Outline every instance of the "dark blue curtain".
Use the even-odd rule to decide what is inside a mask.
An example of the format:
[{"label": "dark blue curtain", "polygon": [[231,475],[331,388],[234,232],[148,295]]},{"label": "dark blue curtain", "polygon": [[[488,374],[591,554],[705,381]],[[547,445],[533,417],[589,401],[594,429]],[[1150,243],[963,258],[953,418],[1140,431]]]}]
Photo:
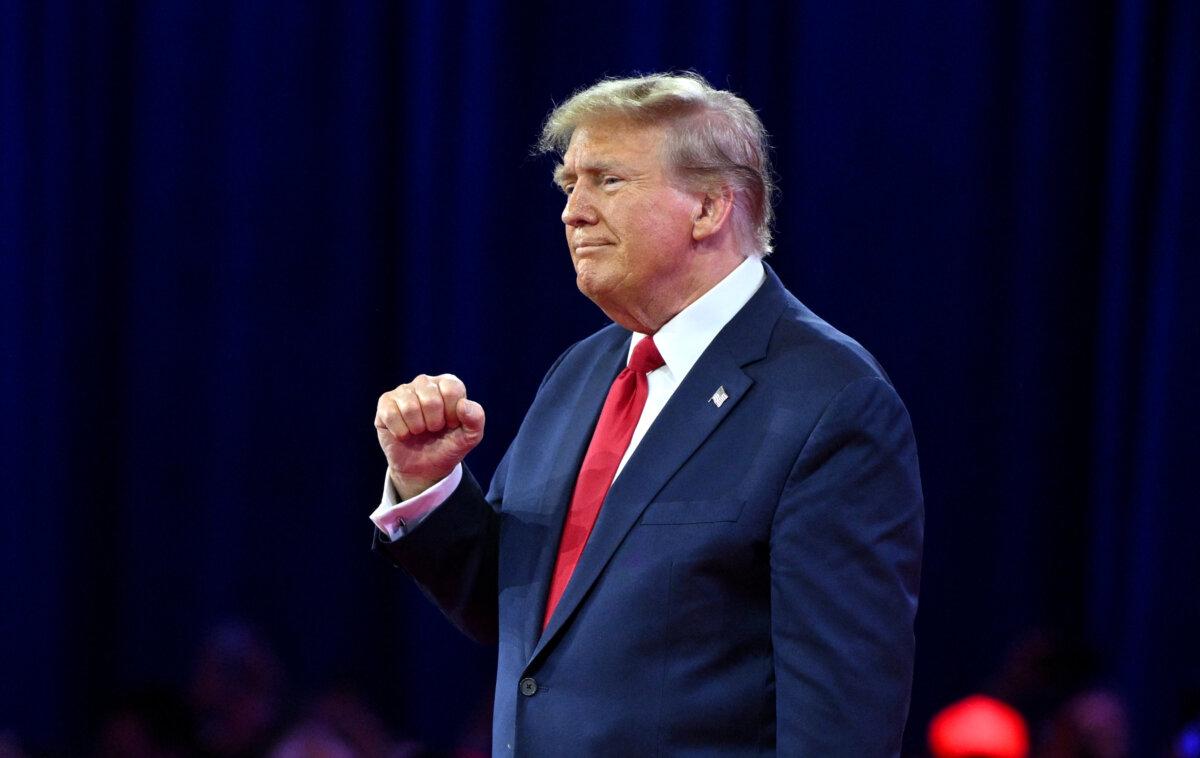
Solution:
[{"label": "dark blue curtain", "polygon": [[604,75],[688,67],[748,97],[772,133],[780,182],[775,269],[801,299],[880,357],[910,407],[920,446],[929,518],[910,747],[919,751],[928,717],[938,707],[992,682],[1015,641],[1040,628],[1093,655],[1092,675],[1126,700],[1138,755],[1159,754],[1200,682],[1200,478],[1200,4],[1192,2],[828,3],[618,2],[571,7],[558,3],[122,3],[46,1],[0,5],[0,358],[2,362],[0,724],[30,746],[61,750],[86,743],[109,696],[148,684],[183,687],[203,635],[223,618],[245,619],[277,648],[296,692],[348,681],[368,694],[395,729],[444,747],[487,700],[494,653],[466,642],[398,575],[367,552],[384,466],[370,426],[378,394],[418,372],[455,371],[489,411],[487,436],[471,462],[486,477],[502,453],[549,362],[567,345],[605,323],[602,314],[575,291],[546,160],[529,156],[542,116],[574,89]]}]

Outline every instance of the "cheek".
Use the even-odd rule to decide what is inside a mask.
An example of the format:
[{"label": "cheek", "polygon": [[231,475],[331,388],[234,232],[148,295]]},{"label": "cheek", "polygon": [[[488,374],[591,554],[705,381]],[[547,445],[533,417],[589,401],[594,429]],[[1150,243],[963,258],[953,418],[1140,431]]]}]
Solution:
[{"label": "cheek", "polygon": [[648,260],[669,257],[685,237],[690,237],[690,232],[682,228],[672,216],[649,212],[640,220],[637,228],[638,250],[639,256]]},{"label": "cheek", "polygon": [[661,199],[650,207],[642,216],[647,233],[659,239],[663,238],[677,242],[684,238],[690,238],[692,225],[693,204],[689,198],[672,195]]}]

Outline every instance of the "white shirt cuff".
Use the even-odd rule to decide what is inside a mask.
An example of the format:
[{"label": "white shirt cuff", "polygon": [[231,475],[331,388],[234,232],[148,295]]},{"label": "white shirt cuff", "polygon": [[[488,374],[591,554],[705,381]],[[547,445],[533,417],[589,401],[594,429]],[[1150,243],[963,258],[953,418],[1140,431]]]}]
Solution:
[{"label": "white shirt cuff", "polygon": [[417,527],[427,516],[447,499],[458,486],[462,478],[462,465],[460,462],[448,476],[420,494],[407,500],[401,501],[388,475],[385,473],[385,483],[380,505],[369,517],[376,527],[391,540],[399,539]]}]

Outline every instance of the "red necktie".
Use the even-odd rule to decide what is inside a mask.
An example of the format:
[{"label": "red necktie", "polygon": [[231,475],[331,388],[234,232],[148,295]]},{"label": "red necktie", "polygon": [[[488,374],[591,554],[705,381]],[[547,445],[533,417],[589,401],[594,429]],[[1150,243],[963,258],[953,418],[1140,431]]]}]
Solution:
[{"label": "red necktie", "polygon": [[635,347],[627,366],[614,380],[606,399],[579,473],[562,534],[547,601],[542,629],[546,627],[583,551],[602,504],[611,485],[642,413],[648,394],[647,373],[665,364],[651,337],[645,337]]}]

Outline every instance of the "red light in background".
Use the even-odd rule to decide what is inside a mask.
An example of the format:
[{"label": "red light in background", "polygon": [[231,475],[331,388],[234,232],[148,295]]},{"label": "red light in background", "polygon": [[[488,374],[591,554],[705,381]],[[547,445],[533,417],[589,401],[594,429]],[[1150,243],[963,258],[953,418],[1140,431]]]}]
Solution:
[{"label": "red light in background", "polygon": [[928,735],[930,750],[935,758],[1026,758],[1029,750],[1028,729],[1022,716],[1013,708],[1002,702],[983,695],[972,695],[945,708],[931,720]]}]

